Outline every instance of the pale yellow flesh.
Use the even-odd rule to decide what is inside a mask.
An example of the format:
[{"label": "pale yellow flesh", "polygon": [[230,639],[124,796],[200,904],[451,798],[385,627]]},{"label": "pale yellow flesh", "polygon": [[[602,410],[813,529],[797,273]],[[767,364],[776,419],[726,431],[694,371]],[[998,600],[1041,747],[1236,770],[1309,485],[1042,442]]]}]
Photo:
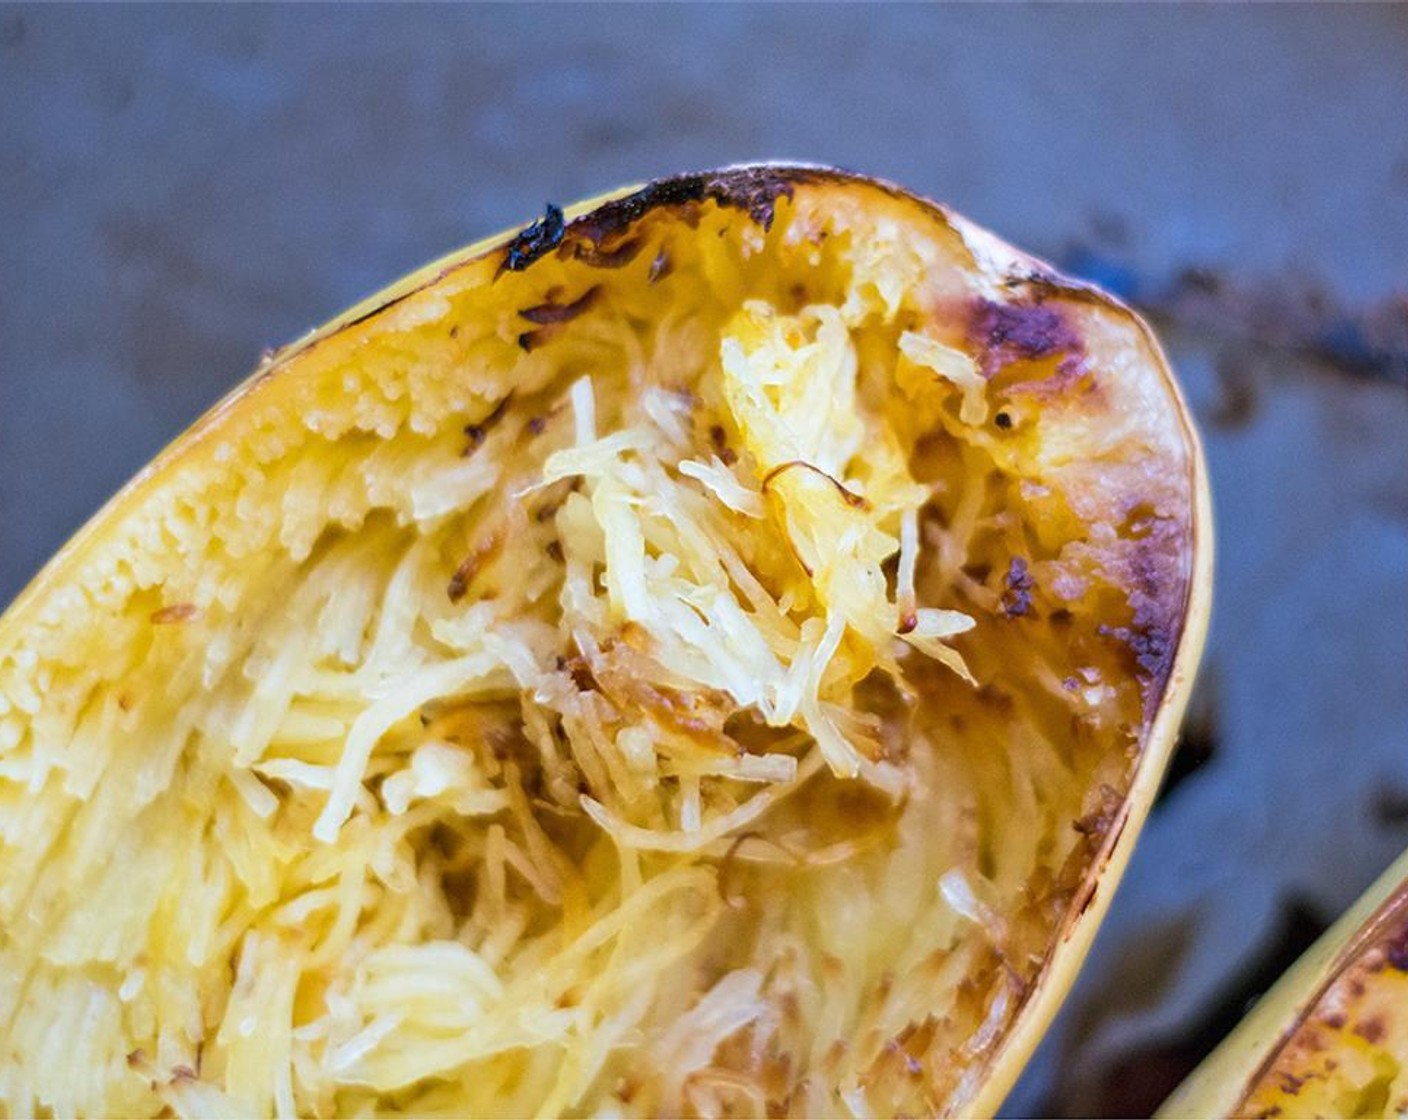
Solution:
[{"label": "pale yellow flesh", "polygon": [[[1053,375],[1054,360],[1016,362],[989,383],[964,384],[966,307],[1031,297],[999,283],[1020,260],[977,233],[963,238],[920,205],[857,183],[798,187],[767,235],[743,213],[710,204],[640,222],[641,251],[620,270],[549,257],[519,275],[473,259],[375,317],[305,343],[220,409],[116,503],[0,623],[3,866],[0,1096],[13,1112],[347,1112],[938,1112],[995,1108],[1086,947],[1158,778],[1203,634],[1209,549],[1199,453],[1157,352],[1134,317],[1084,294],[1048,297],[1080,334],[1092,373],[1065,397],[1016,388]],[[673,492],[696,513],[644,521],[650,563],[678,554],[690,579],[770,624],[781,669],[836,616],[846,623],[822,699],[874,722],[840,721],[863,772],[804,713],[723,723],[748,682],[698,692],[685,713],[632,690],[644,678],[678,691],[682,680],[618,576],[622,556],[595,543],[616,510]],[[787,470],[730,382],[728,339],[767,366],[767,332],[811,346],[829,322],[855,357],[850,406],[813,419],[834,435],[808,445],[817,456],[854,444],[826,473],[869,502],[863,514],[815,469]],[[681,435],[622,455],[656,464],[645,489],[591,475],[538,488],[554,454],[580,442],[588,398],[594,434],[661,431],[678,400]],[[975,619],[971,632],[917,651],[895,636],[906,612],[894,565],[907,507],[920,527],[915,607]],[[1116,629],[1131,625],[1130,591],[1169,598],[1169,682],[1142,683]],[[803,512],[871,535],[872,568],[818,561]],[[693,517],[736,549],[745,572],[705,579],[680,526]],[[566,607],[575,564],[602,613],[571,615],[611,646],[589,667]],[[588,309],[520,348],[525,308],[566,305],[596,287]],[[707,462],[726,449],[740,513],[678,464]],[[1013,612],[1012,557],[1030,561],[1032,608]],[[901,356],[906,334],[937,342],[937,368]],[[981,692],[941,662],[945,644],[964,655]],[[1164,522],[1163,560],[1138,546]],[[765,777],[733,778],[740,748]],[[360,792],[336,806],[349,766]]]},{"label": "pale yellow flesh", "polygon": [[1408,1113],[1408,948],[1408,857],[1405,853],[1263,998],[1248,1016],[1162,1107],[1160,1116],[1331,1117],[1394,1117]]}]

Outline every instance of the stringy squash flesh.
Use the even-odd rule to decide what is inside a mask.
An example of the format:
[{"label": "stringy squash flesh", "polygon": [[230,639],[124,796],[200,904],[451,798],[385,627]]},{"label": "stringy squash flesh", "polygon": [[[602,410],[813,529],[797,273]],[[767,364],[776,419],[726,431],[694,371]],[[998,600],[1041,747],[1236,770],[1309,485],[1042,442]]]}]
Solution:
[{"label": "stringy squash flesh", "polygon": [[1134,316],[899,192],[830,174],[751,172],[649,188],[562,226],[556,214],[281,355],[126,491],[17,604],[0,628],[0,1097],[9,1114],[921,1114],[970,1108],[1092,891],[1128,814],[1135,776],[1163,759],[1150,731],[1167,701],[1193,575],[1196,448],[1155,347]]}]

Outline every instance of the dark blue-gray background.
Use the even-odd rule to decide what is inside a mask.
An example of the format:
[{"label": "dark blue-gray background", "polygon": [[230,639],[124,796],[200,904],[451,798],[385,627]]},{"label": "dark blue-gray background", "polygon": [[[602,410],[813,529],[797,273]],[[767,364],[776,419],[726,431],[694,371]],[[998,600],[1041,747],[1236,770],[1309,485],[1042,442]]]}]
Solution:
[{"label": "dark blue-gray background", "polygon": [[888,177],[948,202],[1017,243],[1111,285],[1152,313],[1205,427],[1219,517],[1218,608],[1179,783],[1156,809],[1095,952],[1062,1018],[1009,1105],[1011,1112],[1136,1112],[1147,1107],[1279,967],[1408,842],[1408,73],[1408,7],[554,7],[0,7],[0,603],[126,478],[255,363],[261,347],[284,342],[425,260],[559,203],[667,172],[772,156],[831,162]]}]

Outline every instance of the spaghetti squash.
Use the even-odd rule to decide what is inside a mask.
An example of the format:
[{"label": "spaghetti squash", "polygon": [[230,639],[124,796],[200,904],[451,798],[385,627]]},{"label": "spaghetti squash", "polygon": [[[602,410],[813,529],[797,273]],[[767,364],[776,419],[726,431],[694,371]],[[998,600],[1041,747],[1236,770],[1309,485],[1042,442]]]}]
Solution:
[{"label": "spaghetti squash", "polygon": [[1408,1114],[1408,857],[1402,856],[1345,916],[1331,928],[1259,1002],[1243,1022],[1165,1104],[1159,1115],[1170,1117],[1305,1117],[1342,1118],[1397,1117]]},{"label": "spaghetti squash", "polygon": [[1001,1100],[1083,958],[1166,761],[1206,627],[1211,529],[1198,441],[1158,345],[1136,315],[902,189],[826,169],[771,164],[674,178],[561,212],[440,261],[277,354],[140,475],[49,565],[0,622],[0,1098],[11,1115],[875,1115],[991,1112]]}]

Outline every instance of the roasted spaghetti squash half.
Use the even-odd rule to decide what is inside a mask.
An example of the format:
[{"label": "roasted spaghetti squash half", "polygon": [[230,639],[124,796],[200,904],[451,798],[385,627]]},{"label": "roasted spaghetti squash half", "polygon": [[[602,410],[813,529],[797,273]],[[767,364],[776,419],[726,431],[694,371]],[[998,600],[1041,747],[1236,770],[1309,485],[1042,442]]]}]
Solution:
[{"label": "roasted spaghetti squash half", "polygon": [[1404,854],[1256,1005],[1244,1021],[1166,1102],[1159,1115],[1166,1117],[1335,1118],[1401,1117],[1408,1114],[1408,856]]},{"label": "roasted spaghetti squash half", "polygon": [[0,1104],[13,1115],[846,1115],[982,1113],[994,1110],[1074,977],[1158,783],[1202,643],[1209,601],[1210,521],[1199,443],[1159,346],[1134,313],[902,189],[832,170],[771,164],[668,179],[543,218],[434,264],[275,355],[121,492],[38,577],[0,622]]}]

